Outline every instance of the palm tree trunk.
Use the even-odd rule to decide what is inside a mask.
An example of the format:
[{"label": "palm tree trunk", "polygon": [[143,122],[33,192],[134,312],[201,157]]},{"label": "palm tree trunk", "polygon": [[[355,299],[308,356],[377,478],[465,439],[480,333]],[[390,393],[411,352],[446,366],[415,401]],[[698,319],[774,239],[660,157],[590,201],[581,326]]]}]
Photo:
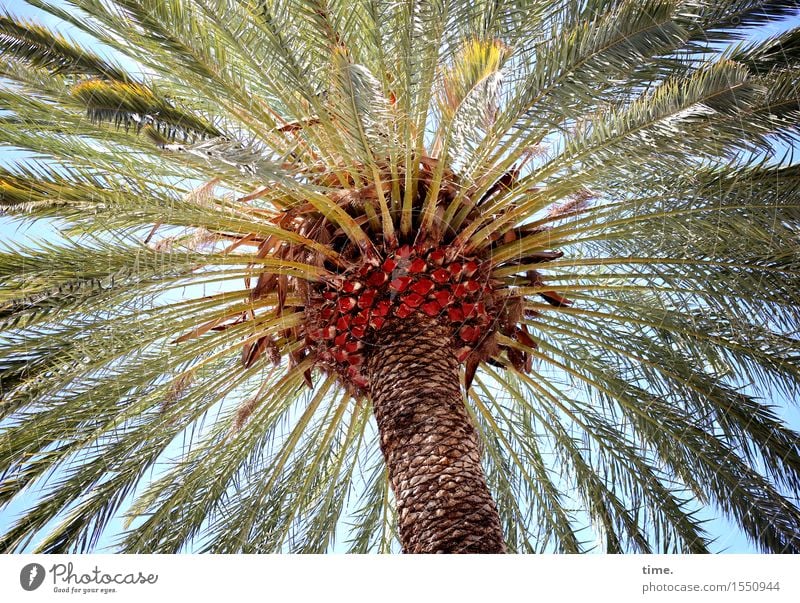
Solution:
[{"label": "palm tree trunk", "polygon": [[476,431],[471,423],[462,399],[458,366],[448,328],[426,318],[387,321],[381,331],[380,343],[369,353],[367,364],[371,398],[379,429],[381,443],[397,505],[401,543],[405,553],[505,553],[504,541],[496,506],[489,492],[481,465]]}]

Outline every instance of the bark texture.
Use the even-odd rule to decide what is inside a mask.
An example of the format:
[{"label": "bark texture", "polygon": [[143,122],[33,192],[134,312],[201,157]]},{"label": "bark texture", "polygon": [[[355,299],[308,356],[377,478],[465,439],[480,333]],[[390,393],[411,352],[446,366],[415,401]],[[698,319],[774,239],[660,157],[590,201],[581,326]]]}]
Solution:
[{"label": "bark texture", "polygon": [[368,354],[367,365],[370,393],[380,433],[382,451],[387,463],[391,484],[397,501],[400,538],[405,553],[504,553],[505,546],[497,509],[487,487],[481,464],[477,436],[464,406],[461,393],[458,364],[453,349],[449,328],[427,317],[403,320],[389,320],[382,329],[380,343]]}]

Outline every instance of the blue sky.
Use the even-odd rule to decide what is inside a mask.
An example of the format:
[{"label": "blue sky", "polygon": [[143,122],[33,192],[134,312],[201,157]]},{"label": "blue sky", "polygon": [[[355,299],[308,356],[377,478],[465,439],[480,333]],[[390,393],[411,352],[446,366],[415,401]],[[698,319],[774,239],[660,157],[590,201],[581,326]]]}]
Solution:
[{"label": "blue sky", "polygon": [[[32,241],[51,238],[57,235],[57,229],[51,224],[44,222],[23,225],[19,222],[0,215],[0,244],[15,241]],[[705,513],[709,521],[708,531],[719,536],[713,550],[738,553],[757,552],[728,520],[712,517],[712,514]],[[71,34],[79,40],[87,38],[70,27],[65,27],[55,19],[36,10],[16,0],[0,0],[0,7],[18,16],[35,17],[45,25],[58,26],[61,31]],[[4,531],[10,522],[36,498],[32,496],[14,501],[10,506],[0,512],[0,530]],[[774,24],[754,32],[753,38],[764,38],[778,33],[794,25],[800,24],[800,19],[794,19],[784,24]],[[792,406],[787,400],[776,400],[772,402],[785,407],[787,420],[796,429],[800,429],[800,414],[796,406]],[[26,154],[10,149],[0,147],[0,164],[7,164],[24,159]],[[111,544],[115,531],[121,529],[121,521],[115,521],[102,544]]]}]

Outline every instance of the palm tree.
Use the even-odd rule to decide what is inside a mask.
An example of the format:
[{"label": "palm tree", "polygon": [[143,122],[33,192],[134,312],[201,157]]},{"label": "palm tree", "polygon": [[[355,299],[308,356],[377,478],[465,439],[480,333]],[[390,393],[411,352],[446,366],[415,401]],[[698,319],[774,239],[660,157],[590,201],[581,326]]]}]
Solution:
[{"label": "palm tree", "polygon": [[136,552],[388,551],[425,552],[563,551],[707,552],[714,537],[704,526],[711,513],[725,514],[763,552],[800,552],[800,439],[780,415],[780,399],[795,400],[800,389],[800,279],[797,142],[800,29],[749,42],[740,32],[795,15],[799,2],[680,0],[113,0],[26,1],[73,27],[74,39],[10,14],[0,16],[2,144],[28,151],[28,159],[0,171],[0,207],[6,216],[48,225],[61,234],[7,244],[0,255],[1,505],[27,503],[28,509],[0,536],[0,550],[89,551],[124,517],[117,550]]}]

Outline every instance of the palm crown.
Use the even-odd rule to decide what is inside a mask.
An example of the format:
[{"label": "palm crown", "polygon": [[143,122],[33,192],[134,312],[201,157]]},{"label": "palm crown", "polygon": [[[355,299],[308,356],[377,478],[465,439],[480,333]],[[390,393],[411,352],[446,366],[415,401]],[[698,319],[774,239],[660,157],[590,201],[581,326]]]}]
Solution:
[{"label": "palm crown", "polygon": [[[11,217],[54,220],[64,234],[59,240],[9,244],[0,256],[0,390],[3,418],[1,504],[41,487],[31,508],[2,537],[2,549],[21,550],[35,538],[39,551],[91,550],[116,515],[127,517],[122,551],[326,551],[338,536],[350,551],[391,550],[399,527],[404,550],[421,550],[409,533],[429,520],[405,490],[423,479],[403,472],[394,399],[411,397],[421,418],[423,399],[442,409],[450,373],[461,380],[465,432],[481,452],[474,479],[487,484],[495,502],[474,502],[497,517],[508,551],[588,551],[587,523],[607,552],[706,552],[712,540],[698,512],[705,503],[722,510],[764,552],[800,552],[800,452],[797,434],[784,424],[770,398],[796,396],[798,387],[798,169],[790,152],[797,132],[800,35],[793,30],[762,42],[734,43],[738,30],[792,15],[798,2],[624,1],[431,1],[70,0],[67,7],[27,0],[94,38],[115,60],[19,17],[0,16],[3,143],[33,152],[34,158],[0,171],[0,208]],[[394,341],[415,329],[416,365],[391,364]]]}]

